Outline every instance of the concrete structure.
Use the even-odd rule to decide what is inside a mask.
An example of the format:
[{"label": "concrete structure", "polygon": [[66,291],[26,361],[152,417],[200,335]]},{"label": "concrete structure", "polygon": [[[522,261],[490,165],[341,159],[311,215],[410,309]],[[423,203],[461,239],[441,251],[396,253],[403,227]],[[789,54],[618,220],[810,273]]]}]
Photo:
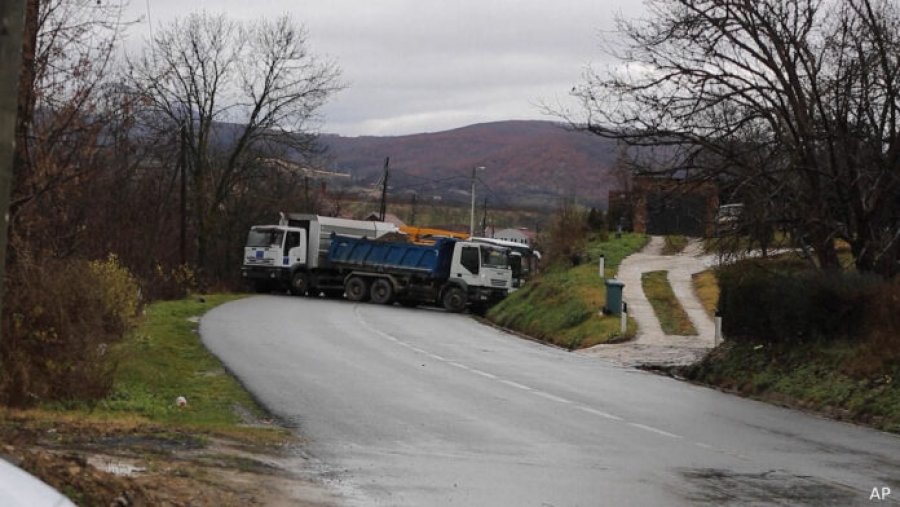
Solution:
[{"label": "concrete structure", "polygon": [[718,205],[718,189],[713,183],[686,181],[677,179],[648,176],[634,177],[632,190],[628,192],[610,191],[609,200],[610,229],[615,231],[621,220],[623,229],[645,234],[660,235],[680,234],[695,237],[712,236],[715,231],[715,218]]}]

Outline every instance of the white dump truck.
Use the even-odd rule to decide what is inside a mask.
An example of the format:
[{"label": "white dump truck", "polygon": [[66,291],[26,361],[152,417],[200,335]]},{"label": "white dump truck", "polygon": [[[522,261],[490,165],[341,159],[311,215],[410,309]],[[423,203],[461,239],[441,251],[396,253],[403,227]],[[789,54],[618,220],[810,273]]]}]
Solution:
[{"label": "white dump truck", "polygon": [[242,272],[244,278],[254,282],[259,291],[288,287],[294,295],[344,296],[353,301],[370,301],[381,304],[400,303],[407,306],[422,304],[438,304],[455,313],[469,308],[478,313],[505,297],[512,286],[512,271],[508,262],[510,250],[496,246],[444,238],[431,245],[413,245],[393,225],[380,222],[367,222],[297,214],[284,216],[278,226],[254,226],[249,233]]}]

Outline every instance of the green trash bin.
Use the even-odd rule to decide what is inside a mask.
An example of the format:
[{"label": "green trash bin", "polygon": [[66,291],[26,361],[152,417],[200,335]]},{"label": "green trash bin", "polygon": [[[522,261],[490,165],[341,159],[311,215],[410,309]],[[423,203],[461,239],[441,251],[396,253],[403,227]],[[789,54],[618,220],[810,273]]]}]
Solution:
[{"label": "green trash bin", "polygon": [[617,315],[621,314],[623,298],[623,289],[625,285],[624,283],[616,279],[605,279],[606,295],[606,305],[603,309],[604,313]]}]

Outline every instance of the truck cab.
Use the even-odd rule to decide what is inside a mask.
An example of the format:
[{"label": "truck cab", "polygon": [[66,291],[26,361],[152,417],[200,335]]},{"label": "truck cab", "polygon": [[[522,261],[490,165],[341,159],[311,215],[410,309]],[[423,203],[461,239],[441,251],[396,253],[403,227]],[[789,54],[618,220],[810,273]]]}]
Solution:
[{"label": "truck cab", "polygon": [[307,231],[301,228],[278,225],[261,225],[252,227],[249,232],[244,250],[244,259],[241,271],[243,279],[253,283],[255,289],[259,292],[265,292],[290,282],[291,274],[297,267],[306,263],[307,247]]},{"label": "truck cab", "polygon": [[[512,273],[507,249],[487,244],[460,241],[455,243],[450,269],[449,287],[445,290],[441,301],[448,310],[459,312],[468,302],[476,311],[489,306],[504,298],[512,287]],[[465,290],[466,300],[460,303],[446,293],[455,285]]]},{"label": "truck cab", "polygon": [[507,288],[511,287],[511,271],[507,255],[505,250],[497,247],[469,242],[456,243],[451,265],[451,278],[457,278],[471,286],[477,286]]}]

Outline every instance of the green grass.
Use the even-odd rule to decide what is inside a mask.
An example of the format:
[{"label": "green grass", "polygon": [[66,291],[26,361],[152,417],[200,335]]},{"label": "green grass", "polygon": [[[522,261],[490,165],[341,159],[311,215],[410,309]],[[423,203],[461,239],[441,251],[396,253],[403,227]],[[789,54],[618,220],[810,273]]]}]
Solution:
[{"label": "green grass", "polygon": [[[239,427],[243,421],[238,411],[258,417],[266,415],[243,387],[223,369],[222,365],[201,343],[196,322],[189,320],[198,317],[218,305],[241,298],[242,295],[224,294],[199,297],[195,296],[182,300],[152,303],[147,309],[144,322],[115,349],[120,358],[112,394],[94,409],[120,419],[138,415],[152,422],[180,427],[226,433],[245,431]],[[189,401],[186,408],[175,407],[175,398],[182,395]]]},{"label": "green grass", "polygon": [[683,252],[688,243],[688,237],[681,235],[669,235],[664,237],[664,246],[662,250],[662,255],[675,255]]},{"label": "green grass", "polygon": [[643,273],[641,277],[643,290],[657,317],[664,333],[671,335],[697,335],[697,332],[685,311],[676,297],[668,280],[668,271],[654,271]]},{"label": "green grass", "polygon": [[628,255],[642,248],[647,242],[647,236],[635,234],[623,234],[621,238],[605,241],[589,240],[586,250],[587,256],[585,263],[575,267],[551,267],[489,311],[488,319],[503,326],[569,349],[584,348],[615,339],[629,338],[635,334],[636,326],[630,318],[625,337],[620,335],[620,316],[606,316],[598,313],[606,302],[605,286],[597,271],[597,261],[602,253],[605,257],[605,273],[608,278],[614,276],[622,259]]},{"label": "green grass", "polygon": [[900,432],[900,355],[886,356],[883,348],[855,340],[836,340],[827,342],[783,344],[727,342],[697,365],[687,368],[684,373],[690,379],[737,391],[747,396],[791,406],[818,411],[833,417],[864,423],[886,431]]}]

